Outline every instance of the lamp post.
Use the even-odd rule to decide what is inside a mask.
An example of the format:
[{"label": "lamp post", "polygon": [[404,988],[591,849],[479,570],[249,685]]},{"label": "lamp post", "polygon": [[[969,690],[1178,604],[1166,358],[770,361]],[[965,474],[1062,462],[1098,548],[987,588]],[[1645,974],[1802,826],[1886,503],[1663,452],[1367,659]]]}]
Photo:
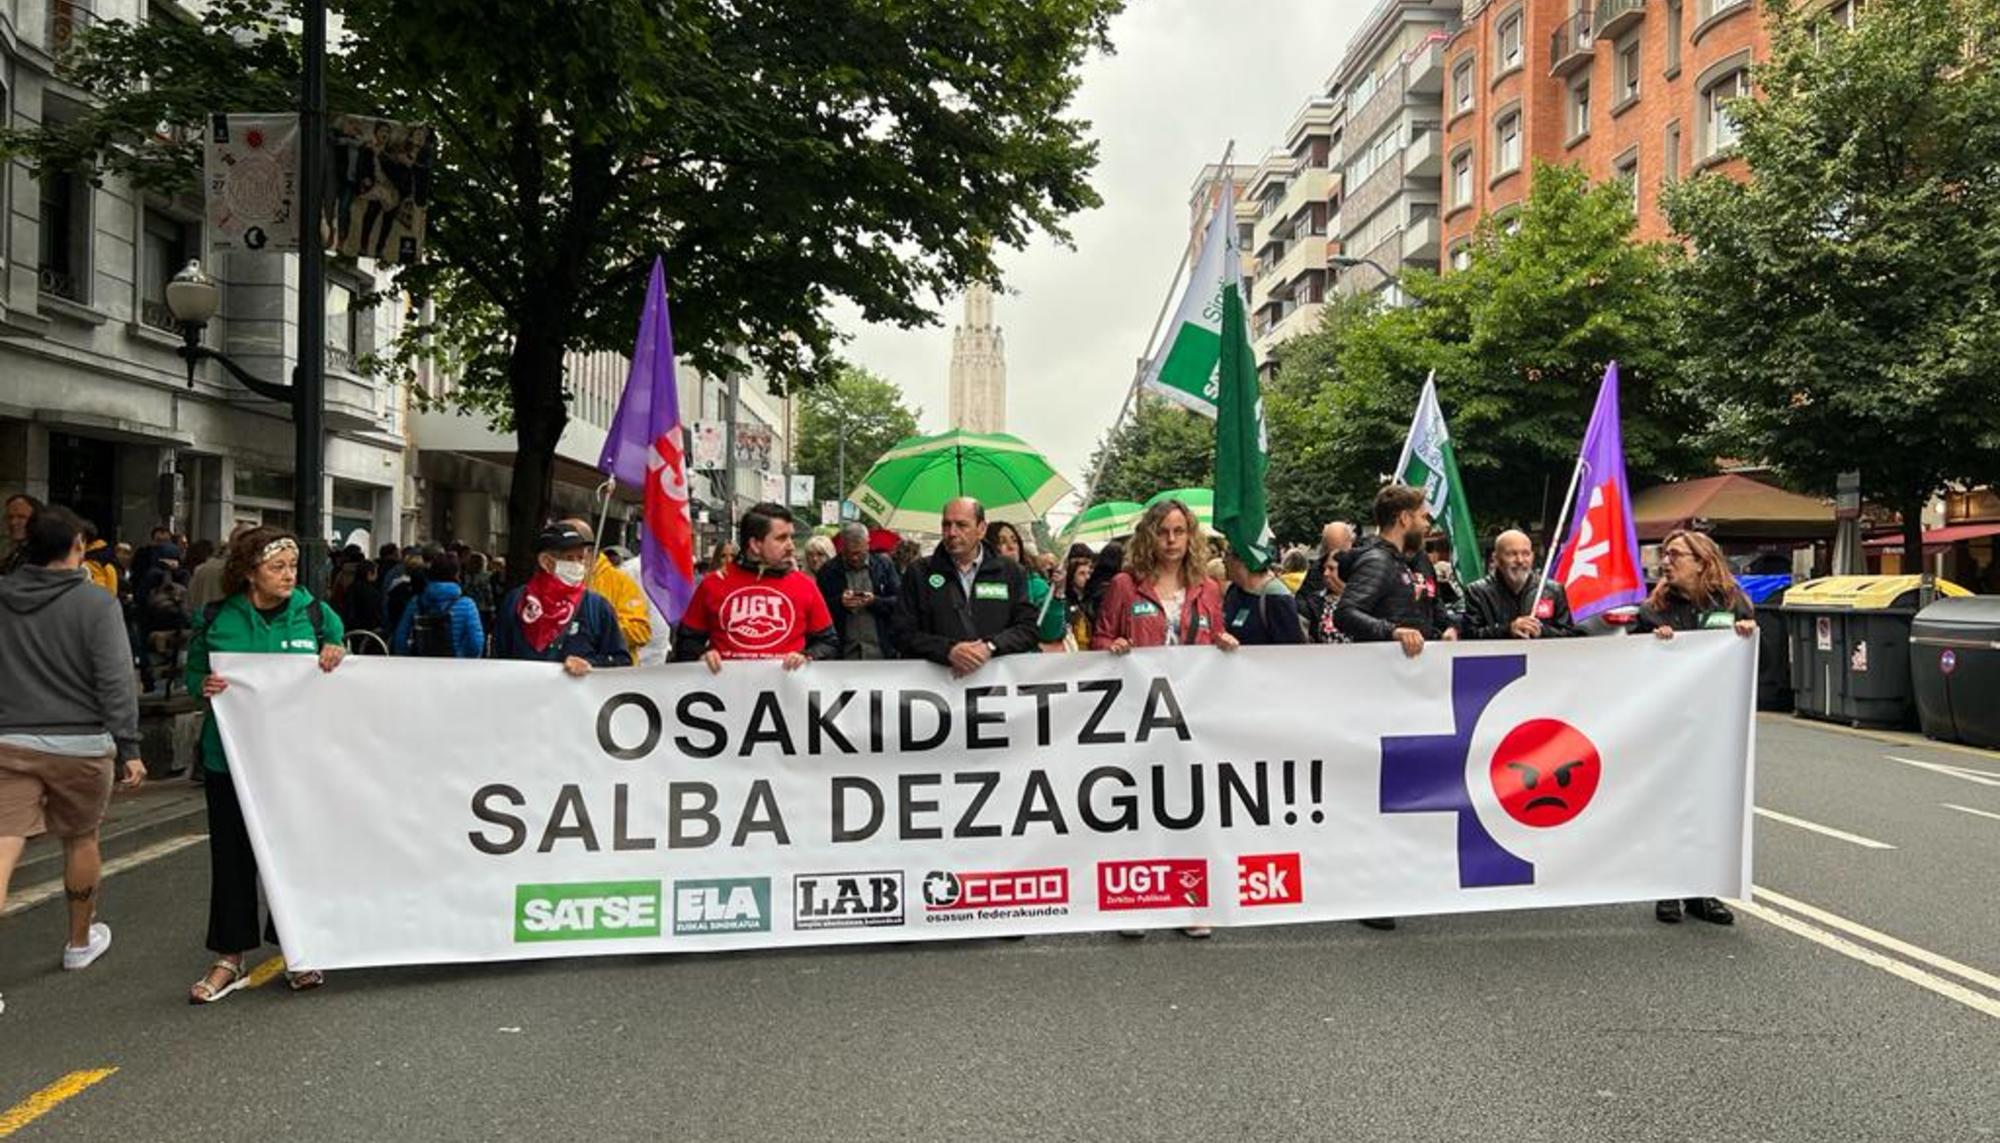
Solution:
[{"label": "lamp post", "polygon": [[[1344,268],[1354,268],[1365,266],[1372,269],[1388,284],[1402,294],[1401,276],[1390,271],[1380,263],[1368,257],[1345,255],[1328,255],[1328,265]],[[1410,303],[1413,307],[1418,304],[1414,299],[1410,299]]]},{"label": "lamp post", "polygon": [[219,309],[220,290],[193,260],[166,287],[166,303],[182,333],[181,355],[187,366],[188,388],[193,388],[197,364],[214,360],[249,391],[291,407],[295,429],[294,524],[300,544],[299,582],[316,596],[324,596],[327,576],[327,541],[324,530],[324,341],[325,319],[324,248],[320,227],[325,103],[325,0],[309,0],[303,11],[303,71],[300,113],[301,135],[299,193],[302,213],[298,356],[291,385],[274,384],[255,377],[223,353],[201,345],[202,331]]}]

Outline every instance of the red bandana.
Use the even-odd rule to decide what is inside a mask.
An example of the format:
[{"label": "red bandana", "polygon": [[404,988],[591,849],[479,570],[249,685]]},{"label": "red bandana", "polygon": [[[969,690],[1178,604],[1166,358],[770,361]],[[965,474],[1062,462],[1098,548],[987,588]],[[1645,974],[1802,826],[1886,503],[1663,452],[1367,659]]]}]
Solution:
[{"label": "red bandana", "polygon": [[527,584],[523,592],[518,612],[528,644],[538,653],[545,651],[565,629],[573,618],[586,587],[582,583],[572,588],[547,570],[538,570]]}]

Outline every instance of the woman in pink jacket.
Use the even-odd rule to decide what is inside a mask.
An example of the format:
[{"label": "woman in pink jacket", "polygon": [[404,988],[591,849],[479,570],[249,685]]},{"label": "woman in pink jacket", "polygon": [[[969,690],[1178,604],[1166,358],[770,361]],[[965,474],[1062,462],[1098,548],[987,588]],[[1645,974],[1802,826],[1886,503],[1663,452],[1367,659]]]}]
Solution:
[{"label": "woman in pink jacket", "polygon": [[[1091,637],[1091,648],[1123,655],[1135,647],[1213,645],[1232,652],[1239,643],[1225,628],[1220,591],[1205,569],[1210,557],[1209,547],[1193,512],[1179,500],[1164,500],[1147,509],[1126,549],[1125,567],[1111,583],[1102,600]],[[1208,925],[1182,929],[1186,936],[1204,939],[1212,934]],[[1143,939],[1145,930],[1125,930],[1120,935]]]}]

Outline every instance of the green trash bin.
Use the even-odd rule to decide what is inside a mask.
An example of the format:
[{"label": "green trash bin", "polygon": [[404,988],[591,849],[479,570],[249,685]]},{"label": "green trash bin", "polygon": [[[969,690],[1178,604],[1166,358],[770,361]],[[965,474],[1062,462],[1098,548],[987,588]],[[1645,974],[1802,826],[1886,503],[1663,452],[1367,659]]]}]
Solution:
[{"label": "green trash bin", "polygon": [[[1919,576],[1829,576],[1788,589],[1782,609],[1787,623],[1795,713],[1800,716],[1869,727],[1898,728],[1916,725],[1910,659],[1911,625],[1923,599],[1923,579]],[[1964,596],[1970,593],[1955,584],[1938,579],[1932,586],[1936,596]]]}]

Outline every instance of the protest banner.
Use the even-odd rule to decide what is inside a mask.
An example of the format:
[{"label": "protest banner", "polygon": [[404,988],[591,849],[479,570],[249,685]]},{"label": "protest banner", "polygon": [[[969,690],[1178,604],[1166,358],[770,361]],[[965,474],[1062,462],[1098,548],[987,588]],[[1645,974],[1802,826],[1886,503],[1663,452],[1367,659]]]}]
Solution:
[{"label": "protest banner", "polygon": [[544,664],[351,659],[329,675],[309,656],[216,656],[229,687],[214,704],[270,903],[291,964],[322,968],[826,944],[1196,925],[1247,925],[1747,894],[1755,641],[1697,631],[1667,643],[1641,638],[1431,646],[1412,660],[1393,647],[1193,649],[999,658],[963,681],[928,663],[814,663],[790,675],[771,662],[608,670],[575,680]]}]

